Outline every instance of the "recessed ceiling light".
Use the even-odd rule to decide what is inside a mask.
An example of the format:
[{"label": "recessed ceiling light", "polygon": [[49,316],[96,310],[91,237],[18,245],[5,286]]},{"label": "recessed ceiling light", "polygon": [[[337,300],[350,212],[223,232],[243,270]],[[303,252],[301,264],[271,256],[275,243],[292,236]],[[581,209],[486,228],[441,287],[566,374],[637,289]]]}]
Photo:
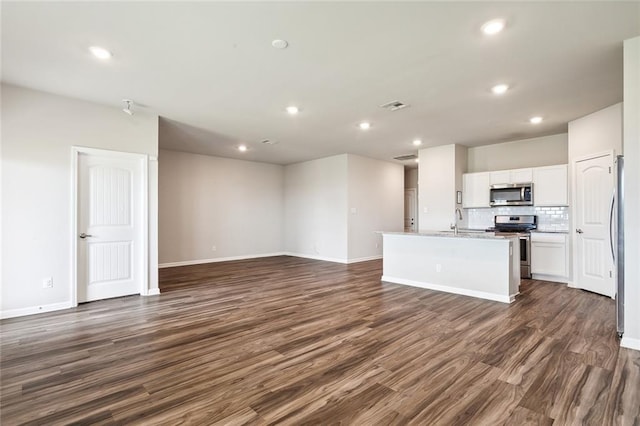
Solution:
[{"label": "recessed ceiling light", "polygon": [[419,158],[417,158],[413,161],[415,161],[415,163],[419,163]]},{"label": "recessed ceiling light", "polygon": [[294,115],[298,113],[299,112],[299,108],[296,106],[288,106],[286,109],[286,110],[290,115]]},{"label": "recessed ceiling light", "polygon": [[288,43],[286,40],[280,39],[276,39],[272,41],[272,46],[277,49],[284,49],[288,47]]},{"label": "recessed ceiling light", "polygon": [[505,27],[505,20],[501,19],[496,19],[489,21],[482,25],[481,29],[485,34],[489,35],[493,35],[498,33],[502,31]]},{"label": "recessed ceiling light", "polygon": [[412,142],[414,146],[418,146],[422,144],[422,141],[419,139],[414,139],[416,140],[412,140],[414,141]]},{"label": "recessed ceiling light", "polygon": [[506,84],[500,84],[493,86],[491,89],[492,92],[497,95],[501,95],[505,93],[509,88],[510,87]]},{"label": "recessed ceiling light", "polygon": [[92,54],[96,57],[100,59],[104,60],[108,59],[112,57],[112,53],[106,49],[98,46],[91,46],[89,49]]},{"label": "recessed ceiling light", "polygon": [[244,145],[240,145],[239,147],[238,145],[238,150],[242,152],[243,152],[247,151],[247,147]]},{"label": "recessed ceiling light", "polygon": [[365,130],[366,130],[370,129],[371,125],[369,122],[361,122],[359,125],[360,129]]},{"label": "recessed ceiling light", "polygon": [[539,116],[535,116],[535,117],[530,118],[530,120],[529,120],[531,124],[540,124],[543,120],[543,118]]}]

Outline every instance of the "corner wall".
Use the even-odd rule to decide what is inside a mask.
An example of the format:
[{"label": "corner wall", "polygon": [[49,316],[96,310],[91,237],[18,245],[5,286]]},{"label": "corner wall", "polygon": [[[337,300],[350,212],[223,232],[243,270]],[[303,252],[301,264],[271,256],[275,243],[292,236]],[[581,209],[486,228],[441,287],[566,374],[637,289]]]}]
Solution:
[{"label": "corner wall", "polygon": [[347,223],[348,180],[347,169],[347,154],[335,156],[285,166],[284,197],[284,250],[291,255],[338,262],[348,262]]},{"label": "corner wall", "polygon": [[348,204],[349,208],[348,223],[348,262],[354,262],[382,258],[382,235],[376,231],[395,231],[402,232],[404,224],[404,166],[389,162],[348,154]]},{"label": "corner wall", "polygon": [[[72,228],[72,175],[71,146],[78,146],[146,154],[155,158],[158,152],[158,116],[139,113],[129,116],[114,108],[46,93],[3,84],[1,117],[2,125],[1,170],[2,196],[2,283],[0,307],[2,318],[71,307],[72,296],[72,254],[71,250]],[[157,181],[156,169],[152,158],[149,165],[149,268],[154,271],[157,260],[154,244],[156,240],[155,225],[157,200],[152,199],[157,190],[153,186]],[[53,277],[53,288],[42,288],[42,280],[49,276]],[[149,288],[157,290],[157,282],[152,281],[157,275],[151,274]]]},{"label": "corner wall", "polygon": [[621,346],[640,350],[640,261],[640,202],[640,36],[624,42],[624,108],[623,126],[625,166],[624,172],[625,186],[625,289],[625,330]]},{"label": "corner wall", "polygon": [[285,253],[296,256],[346,263],[378,258],[382,255],[381,237],[376,231],[402,231],[404,219],[404,173],[403,166],[388,162],[348,154],[344,154],[285,166],[285,212],[284,217]]},{"label": "corner wall", "polygon": [[614,155],[622,154],[622,103],[618,103],[568,123],[569,130],[568,139],[568,158],[570,165],[579,158],[612,150],[615,151]]},{"label": "corner wall", "polygon": [[455,211],[456,207],[463,208],[456,201],[456,191],[462,191],[462,174],[466,171],[467,161],[467,147],[452,144],[423,149],[419,151],[419,173],[418,222],[420,231],[430,230],[443,231],[449,230],[451,225],[459,221],[456,217]]},{"label": "corner wall", "polygon": [[159,260],[161,267],[282,254],[283,245],[284,166],[165,150],[161,150],[159,160],[159,242]]}]

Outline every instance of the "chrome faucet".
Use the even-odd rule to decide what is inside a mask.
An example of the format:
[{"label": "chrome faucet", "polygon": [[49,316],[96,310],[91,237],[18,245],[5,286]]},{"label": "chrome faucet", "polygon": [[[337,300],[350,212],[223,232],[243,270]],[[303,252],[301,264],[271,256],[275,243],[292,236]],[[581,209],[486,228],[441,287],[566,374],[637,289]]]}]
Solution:
[{"label": "chrome faucet", "polygon": [[454,215],[456,216],[454,224],[450,226],[450,229],[454,230],[454,235],[458,236],[458,220],[462,221],[461,220],[463,219],[461,210],[459,209],[461,208],[456,208],[455,211]]}]

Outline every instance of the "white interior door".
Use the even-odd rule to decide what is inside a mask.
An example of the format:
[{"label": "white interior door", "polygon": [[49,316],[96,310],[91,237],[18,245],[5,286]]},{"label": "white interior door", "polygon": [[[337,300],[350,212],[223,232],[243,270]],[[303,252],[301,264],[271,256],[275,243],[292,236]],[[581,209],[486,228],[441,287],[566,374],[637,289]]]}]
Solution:
[{"label": "white interior door", "polygon": [[80,152],[78,156],[78,175],[77,198],[78,202],[77,283],[77,301],[83,302],[141,293],[143,275],[143,227],[146,222],[143,216],[143,175],[144,163],[139,157],[121,156],[113,156]]},{"label": "white interior door", "polygon": [[405,189],[405,194],[404,213],[405,211],[404,228],[405,232],[416,232],[417,228],[417,202],[416,191],[415,187],[410,189]]},{"label": "white interior door", "polygon": [[612,297],[615,293],[613,272],[614,264],[610,246],[611,206],[614,188],[613,165],[613,159],[612,154],[576,162],[575,175],[576,204],[574,208],[575,221],[576,263],[576,287]]}]

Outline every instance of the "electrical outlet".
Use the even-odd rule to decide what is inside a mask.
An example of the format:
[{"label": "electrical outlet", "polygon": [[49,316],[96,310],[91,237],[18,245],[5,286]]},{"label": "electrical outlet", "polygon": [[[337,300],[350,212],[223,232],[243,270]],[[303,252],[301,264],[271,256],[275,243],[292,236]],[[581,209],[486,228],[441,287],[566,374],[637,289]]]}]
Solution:
[{"label": "electrical outlet", "polygon": [[52,288],[53,286],[53,277],[48,277],[44,279],[42,283],[43,288]]},{"label": "electrical outlet", "polygon": [[213,252],[217,251],[217,246],[215,245],[213,245],[211,249]]}]

